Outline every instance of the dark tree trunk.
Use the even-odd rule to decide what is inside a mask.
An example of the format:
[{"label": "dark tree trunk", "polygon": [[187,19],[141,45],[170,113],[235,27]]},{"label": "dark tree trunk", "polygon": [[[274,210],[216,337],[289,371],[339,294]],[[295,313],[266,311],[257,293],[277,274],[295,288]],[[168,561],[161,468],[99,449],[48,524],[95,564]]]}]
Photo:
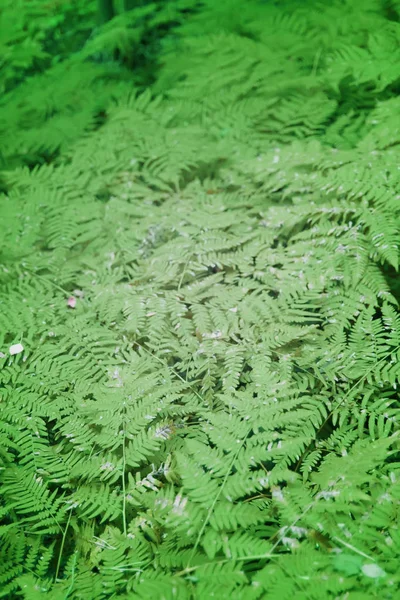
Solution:
[{"label": "dark tree trunk", "polygon": [[110,20],[114,17],[114,13],[113,0],[98,0],[98,6],[99,20],[102,25]]},{"label": "dark tree trunk", "polygon": [[123,4],[124,8],[124,11],[127,11],[132,10],[132,9],[142,5],[143,3],[139,0],[124,0]]}]

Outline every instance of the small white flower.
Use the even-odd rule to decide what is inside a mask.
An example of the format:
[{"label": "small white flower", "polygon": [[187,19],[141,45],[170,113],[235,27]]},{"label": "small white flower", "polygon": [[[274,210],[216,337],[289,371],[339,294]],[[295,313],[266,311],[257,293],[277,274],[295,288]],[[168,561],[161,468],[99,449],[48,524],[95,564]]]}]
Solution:
[{"label": "small white flower", "polygon": [[100,470],[105,471],[110,471],[114,470],[115,467],[114,466],[111,462],[107,462],[100,466]]},{"label": "small white flower", "polygon": [[299,543],[297,539],[287,537],[283,537],[281,540],[284,545],[287,546],[292,549],[295,549],[299,547]]},{"label": "small white flower", "polygon": [[282,490],[279,488],[277,487],[272,490],[272,497],[278,502],[285,503],[285,499]]},{"label": "small white flower", "polygon": [[156,438],[160,438],[166,440],[171,436],[172,430],[171,426],[167,424],[165,425],[160,426],[155,430],[154,437]]},{"label": "small white flower", "polygon": [[223,335],[221,331],[219,330],[217,330],[211,333],[207,333],[203,334],[203,337],[207,339],[218,339],[222,337]]},{"label": "small white flower", "polygon": [[9,348],[10,355],[15,355],[19,354],[23,352],[24,348],[22,344],[18,343],[13,345]]}]

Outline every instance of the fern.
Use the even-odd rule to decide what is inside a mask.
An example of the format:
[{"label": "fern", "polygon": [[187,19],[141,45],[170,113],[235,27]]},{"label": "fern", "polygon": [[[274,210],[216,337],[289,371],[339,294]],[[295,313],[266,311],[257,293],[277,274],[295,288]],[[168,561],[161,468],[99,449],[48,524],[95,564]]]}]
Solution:
[{"label": "fern", "polygon": [[[80,32],[75,46],[57,39],[73,15],[63,3],[43,20],[44,3],[21,2],[21,16],[3,45],[7,49],[2,118],[0,325],[0,538],[0,597],[68,599],[139,598],[336,598],[350,596],[394,598],[398,593],[398,395],[400,336],[398,272],[399,196],[396,49],[398,30],[396,2],[309,2],[304,6],[290,0],[281,3],[177,0],[167,5],[145,2],[119,14],[99,29],[93,29],[94,4],[82,1],[72,33]],[[19,63],[15,56],[29,46],[29,56]],[[7,2],[0,18],[9,22]],[[39,12],[27,28],[33,8]]]}]

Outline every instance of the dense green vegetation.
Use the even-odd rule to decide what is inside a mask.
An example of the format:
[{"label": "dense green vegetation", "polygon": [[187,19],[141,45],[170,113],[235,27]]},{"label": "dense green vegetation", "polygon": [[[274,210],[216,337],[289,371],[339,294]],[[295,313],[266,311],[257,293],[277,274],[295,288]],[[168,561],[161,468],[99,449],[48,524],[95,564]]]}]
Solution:
[{"label": "dense green vegetation", "polygon": [[169,2],[114,2],[115,17],[102,18],[99,2],[80,0],[0,0],[0,265],[0,598],[65,600],[140,599],[331,600],[395,599],[400,597],[400,491],[399,426],[400,288],[398,279],[400,210],[400,2],[379,0],[294,1],[176,0]]}]

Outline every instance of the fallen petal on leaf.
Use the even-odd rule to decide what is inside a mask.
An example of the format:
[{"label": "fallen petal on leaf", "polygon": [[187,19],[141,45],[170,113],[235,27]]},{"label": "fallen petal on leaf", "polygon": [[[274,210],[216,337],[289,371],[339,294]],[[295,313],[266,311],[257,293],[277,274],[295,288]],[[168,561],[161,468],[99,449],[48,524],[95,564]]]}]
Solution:
[{"label": "fallen petal on leaf", "polygon": [[369,564],[367,564],[363,565],[361,569],[364,575],[371,578],[377,578],[384,577],[386,574],[384,570],[380,567],[377,565],[373,563]]},{"label": "fallen petal on leaf", "polygon": [[23,345],[19,343],[20,344],[15,344],[10,347],[9,350],[10,354],[13,355],[20,354],[24,349]]}]

